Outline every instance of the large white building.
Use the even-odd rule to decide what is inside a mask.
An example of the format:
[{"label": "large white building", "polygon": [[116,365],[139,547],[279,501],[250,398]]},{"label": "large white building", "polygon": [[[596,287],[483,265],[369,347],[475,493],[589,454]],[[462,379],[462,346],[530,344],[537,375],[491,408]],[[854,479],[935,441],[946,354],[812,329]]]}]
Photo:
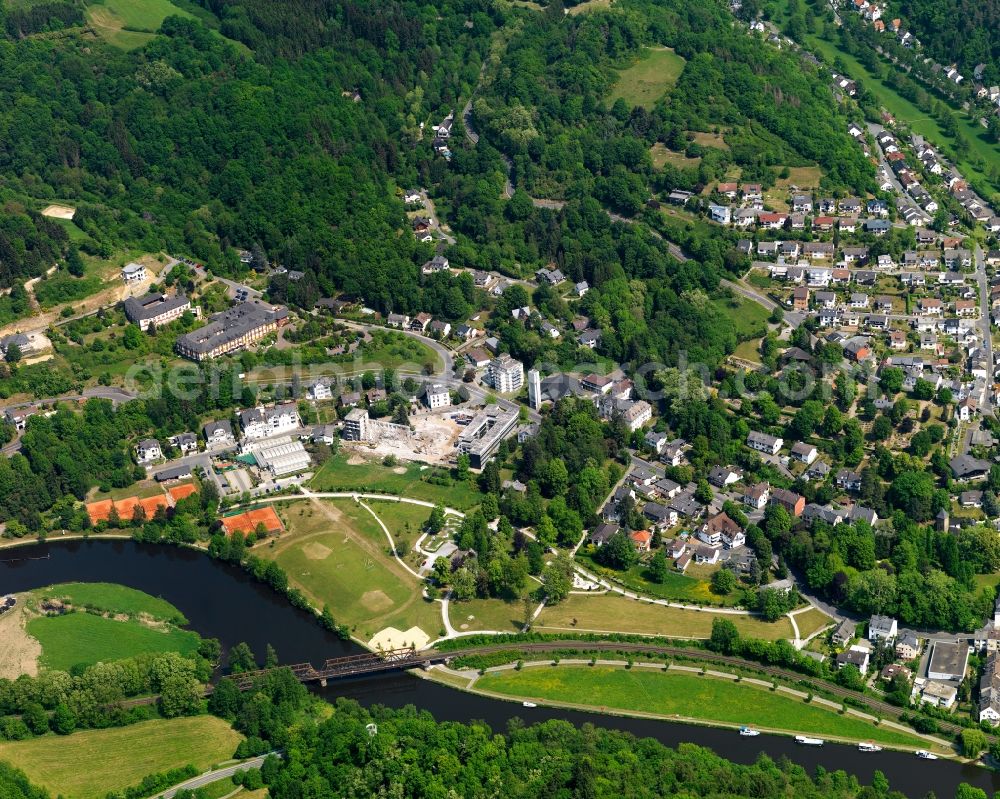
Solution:
[{"label": "large white building", "polygon": [[148,330],[151,325],[158,327],[180,318],[184,312],[193,309],[188,298],[180,294],[169,296],[159,293],[150,293],[138,298],[130,297],[124,301],[124,310],[127,318],[132,322],[139,325],[140,329],[144,331]]},{"label": "large white building", "polygon": [[513,393],[520,390],[524,382],[524,373],[523,364],[507,354],[501,354],[492,360],[487,367],[487,381],[495,390],[501,393]]},{"label": "large white building", "polygon": [[433,384],[427,386],[425,393],[425,400],[428,406],[432,411],[443,407],[447,407],[451,405],[451,397],[450,392],[447,387],[441,384]]},{"label": "large white building", "polygon": [[313,401],[318,401],[329,400],[333,398],[333,392],[330,378],[322,377],[310,386],[307,392],[307,397]]},{"label": "large white building", "polygon": [[268,408],[259,407],[242,411],[240,415],[241,428],[245,439],[259,439],[277,435],[297,429],[301,425],[295,404],[290,402]]}]

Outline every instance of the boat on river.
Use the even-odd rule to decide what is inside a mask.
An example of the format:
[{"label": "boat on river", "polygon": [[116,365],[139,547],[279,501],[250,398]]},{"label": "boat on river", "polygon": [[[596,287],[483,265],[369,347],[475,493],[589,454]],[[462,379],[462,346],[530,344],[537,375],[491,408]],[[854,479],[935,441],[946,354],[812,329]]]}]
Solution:
[{"label": "boat on river", "polygon": [[755,737],[760,735],[759,731],[753,728],[746,726],[741,726],[739,729],[739,734],[744,737]]},{"label": "boat on river", "polygon": [[858,745],[858,750],[862,752],[880,752],[884,748],[870,741],[866,742],[860,742]]},{"label": "boat on river", "polygon": [[801,735],[796,735],[794,740],[798,744],[810,746],[823,746],[825,742],[823,739],[809,737]]},{"label": "boat on river", "polygon": [[928,751],[924,750],[919,750],[915,753],[918,758],[929,760],[937,760],[938,756]]},{"label": "boat on river", "polygon": [[537,704],[533,702],[527,701],[523,701],[521,706],[528,708],[533,708],[537,707]]}]

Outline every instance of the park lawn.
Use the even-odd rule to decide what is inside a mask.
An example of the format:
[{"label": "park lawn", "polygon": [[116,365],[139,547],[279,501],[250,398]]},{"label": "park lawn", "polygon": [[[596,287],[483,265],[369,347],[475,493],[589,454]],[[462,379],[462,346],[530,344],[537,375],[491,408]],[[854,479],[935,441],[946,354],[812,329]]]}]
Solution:
[{"label": "park lawn", "polygon": [[232,757],[242,737],[223,720],[213,716],[204,715],[192,717],[152,720],[118,728],[80,731],[68,736],[46,736],[18,742],[0,742],[0,758],[23,770],[32,782],[46,789],[54,796],[59,795],[76,799],[103,799],[108,792],[121,790],[138,783],[147,775],[192,764],[201,772]]},{"label": "park lawn", "polygon": [[609,104],[613,104],[619,97],[634,106],[652,107],[676,82],[686,64],[685,59],[668,47],[646,48],[639,60],[625,69],[621,70],[609,96]]},{"label": "park lawn", "polygon": [[566,601],[544,609],[534,624],[533,629],[539,632],[568,632],[629,633],[680,638],[709,638],[714,618],[722,617],[733,622],[742,636],[767,640],[792,639],[793,633],[788,617],[782,617],[772,624],[757,617],[744,614],[724,614],[669,607],[626,598],[616,594],[572,594]]},{"label": "park lawn", "polygon": [[[386,467],[376,460],[368,460],[356,455],[352,457],[340,453],[329,459],[310,481],[310,488],[314,491],[327,492],[353,491],[391,494],[440,504],[460,510],[466,511],[480,504],[481,495],[471,483],[452,482],[447,470],[424,466],[417,463],[404,464],[394,467]],[[439,485],[428,482],[424,479],[436,474],[449,480],[449,485]]]},{"label": "park lawn", "polygon": [[388,554],[388,541],[370,513],[350,500],[323,500],[324,512],[308,501],[296,501],[281,505],[278,509],[287,531],[271,544],[254,549],[259,556],[274,559],[287,573],[291,583],[302,591],[316,607],[329,606],[338,623],[346,624],[355,636],[366,641],[385,628],[391,626],[403,631],[417,625],[431,639],[437,638],[442,625],[440,605],[422,598],[422,583]]},{"label": "park lawn", "polygon": [[423,506],[387,500],[366,500],[366,502],[385,524],[395,540],[398,549],[408,552],[412,549],[415,542],[423,532],[427,521],[431,513],[431,509]]},{"label": "park lawn", "polygon": [[684,717],[730,724],[750,724],[771,730],[834,736],[857,740],[875,740],[890,744],[917,746],[925,743],[922,739],[814,704],[744,682],[738,683],[723,679],[687,673],[655,671],[650,669],[576,666],[541,667],[537,666],[515,671],[494,672],[481,676],[475,684],[476,689],[514,696],[583,704],[587,706]]},{"label": "park lawn", "polygon": [[648,578],[648,565],[642,561],[626,571],[613,570],[600,565],[589,554],[578,553],[577,558],[589,570],[619,583],[626,588],[648,596],[682,602],[721,606],[731,606],[737,604],[741,598],[741,591],[735,591],[728,595],[718,595],[711,591],[709,580],[683,574],[671,569],[662,584]]},{"label": "park lawn", "polygon": [[55,585],[33,592],[36,597],[42,599],[53,597],[63,600],[76,607],[91,608],[102,612],[123,613],[133,617],[143,614],[159,620],[167,621],[182,627],[189,622],[180,611],[167,601],[119,584],[74,582]]},{"label": "park lawn", "polygon": [[111,44],[126,50],[137,48],[149,42],[166,17],[173,15],[189,18],[194,17],[191,13],[166,0],[102,0],[102,2],[89,5],[86,14],[87,20],[100,36]]},{"label": "park lawn", "polygon": [[[489,598],[459,602],[453,601],[449,604],[449,615],[452,626],[457,632],[485,631],[518,632],[522,630],[525,614],[523,600],[507,601],[497,598]],[[538,604],[532,601],[532,610]]]},{"label": "park lawn", "polygon": [[28,621],[27,630],[43,646],[39,664],[50,669],[68,671],[74,666],[113,661],[131,657],[144,652],[177,652],[191,654],[197,650],[200,639],[197,633],[174,628],[156,629],[134,620],[120,621],[84,612],[73,612],[58,616],[41,616]]},{"label": "park lawn", "polygon": [[833,619],[818,608],[810,608],[809,610],[796,614],[794,618],[799,630],[800,637],[804,639],[815,632],[833,623]]}]

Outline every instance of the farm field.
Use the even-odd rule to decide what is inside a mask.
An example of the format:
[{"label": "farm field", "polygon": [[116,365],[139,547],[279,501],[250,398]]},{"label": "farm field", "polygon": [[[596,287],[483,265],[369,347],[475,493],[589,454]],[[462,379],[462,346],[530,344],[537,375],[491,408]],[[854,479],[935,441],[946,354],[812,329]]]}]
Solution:
[{"label": "farm field", "polygon": [[389,468],[374,460],[368,460],[360,456],[341,453],[329,459],[313,478],[309,487],[314,491],[353,491],[392,494],[446,505],[455,509],[465,511],[479,504],[481,494],[469,483],[438,485],[422,479],[434,474],[436,470],[413,463]]},{"label": "farm field", "polygon": [[308,501],[283,502],[278,511],[288,531],[270,544],[253,550],[260,556],[276,560],[294,584],[319,608],[328,605],[339,623],[346,624],[357,638],[367,641],[388,626],[403,631],[417,625],[429,639],[437,638],[442,625],[440,604],[422,599],[420,582],[388,554],[388,543],[383,532],[369,512],[350,500],[323,500],[321,508]]},{"label": "farm field", "polygon": [[139,782],[146,775],[192,764],[202,772],[215,764],[231,758],[242,737],[223,720],[213,716],[202,716],[141,722],[130,726],[99,730],[87,730],[60,737],[46,736],[18,742],[0,742],[0,758],[23,770],[32,782],[46,788],[51,794],[80,799],[104,799],[108,792],[121,790]]},{"label": "farm field", "polygon": [[32,619],[27,625],[27,632],[39,641],[43,650],[39,662],[47,668],[68,671],[73,667],[127,658],[143,652],[163,652],[172,651],[188,654],[197,650],[200,638],[196,633],[171,627],[165,630],[157,629],[134,620],[120,621],[84,612],[73,612],[58,616],[43,616]]},{"label": "farm field", "polygon": [[520,671],[493,672],[482,676],[474,683],[477,689],[513,696],[576,703],[594,707],[656,713],[730,724],[751,724],[772,730],[835,736],[857,740],[870,740],[915,747],[924,743],[921,739],[897,730],[878,726],[857,717],[839,714],[834,710],[749,684],[689,673],[654,671],[650,669],[576,666],[543,667],[534,666]]},{"label": "farm field", "polygon": [[[595,595],[574,594],[561,604],[545,607],[532,628],[539,632],[619,632],[670,637],[707,638],[711,635],[712,620],[719,615],[711,612],[680,609],[633,600],[615,594]],[[733,622],[742,636],[769,640],[788,639],[794,635],[790,623],[785,616],[771,624],[752,616],[740,614],[726,614],[725,618]]]},{"label": "farm field", "polygon": [[649,48],[639,60],[627,68],[620,71],[618,78],[609,96],[609,104],[613,104],[619,97],[634,106],[652,107],[676,82],[684,67],[685,60],[669,48]]}]

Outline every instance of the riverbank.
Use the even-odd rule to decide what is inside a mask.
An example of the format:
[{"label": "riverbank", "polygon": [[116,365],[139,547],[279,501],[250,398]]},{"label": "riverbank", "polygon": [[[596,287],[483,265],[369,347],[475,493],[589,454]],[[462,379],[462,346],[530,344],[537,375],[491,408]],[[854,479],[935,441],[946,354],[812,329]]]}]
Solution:
[{"label": "riverbank", "polygon": [[884,746],[908,752],[926,748],[948,757],[955,755],[951,743],[937,737],[919,734],[907,727],[831,701],[785,685],[774,688],[772,682],[716,670],[674,664],[628,663],[622,660],[569,660],[524,662],[519,670],[512,664],[487,669],[482,673],[437,667],[417,674],[424,678],[468,692],[508,702],[530,701],[544,706],[737,730],[746,724],[766,733],[789,737],[799,734],[818,735],[832,741],[851,743],[873,740]]}]

